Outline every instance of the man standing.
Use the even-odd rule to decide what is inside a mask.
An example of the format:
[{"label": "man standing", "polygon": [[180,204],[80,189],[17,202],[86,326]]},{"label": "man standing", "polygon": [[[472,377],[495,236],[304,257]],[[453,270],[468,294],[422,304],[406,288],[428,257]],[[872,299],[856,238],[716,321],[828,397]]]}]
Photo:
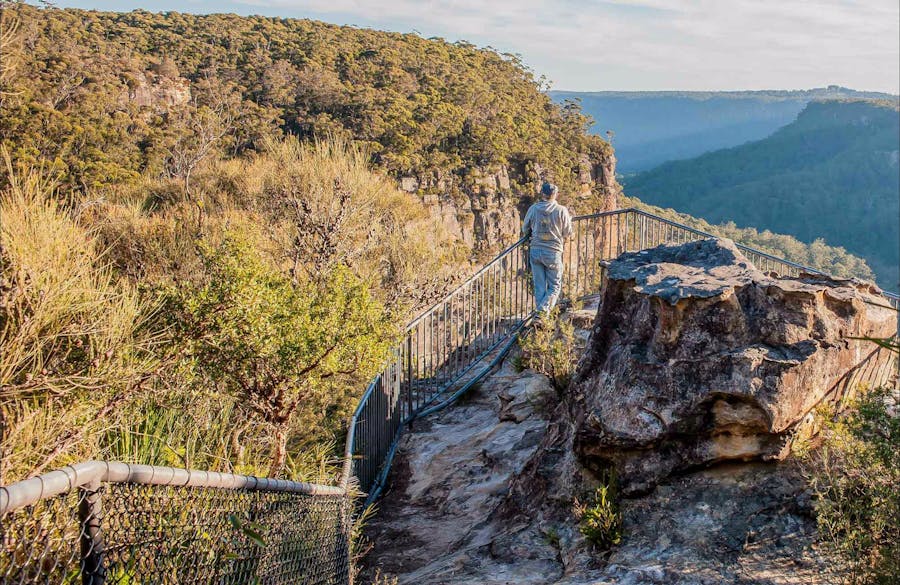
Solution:
[{"label": "man standing", "polygon": [[530,236],[530,262],[533,278],[535,306],[537,311],[543,313],[550,311],[557,303],[561,291],[563,246],[565,241],[573,232],[571,215],[566,207],[557,203],[558,187],[548,182],[544,182],[541,189],[541,201],[534,204],[527,210],[522,229],[522,235],[526,237]]}]

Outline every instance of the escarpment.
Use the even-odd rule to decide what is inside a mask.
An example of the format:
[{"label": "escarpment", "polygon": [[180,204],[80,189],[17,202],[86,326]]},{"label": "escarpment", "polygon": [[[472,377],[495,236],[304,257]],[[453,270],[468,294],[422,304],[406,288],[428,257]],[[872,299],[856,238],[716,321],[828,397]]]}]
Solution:
[{"label": "escarpment", "polygon": [[[493,250],[517,238],[523,217],[542,181],[547,176],[539,164],[528,159],[504,165],[467,168],[464,174],[435,171],[399,177],[399,185],[402,190],[420,195],[433,216],[437,217],[452,233],[477,250]],[[592,211],[610,211],[617,208],[617,196],[621,189],[615,178],[616,158],[611,150],[593,154],[584,153],[580,156],[574,174],[577,186],[574,192],[564,192],[565,203],[573,209],[588,208]]]}]

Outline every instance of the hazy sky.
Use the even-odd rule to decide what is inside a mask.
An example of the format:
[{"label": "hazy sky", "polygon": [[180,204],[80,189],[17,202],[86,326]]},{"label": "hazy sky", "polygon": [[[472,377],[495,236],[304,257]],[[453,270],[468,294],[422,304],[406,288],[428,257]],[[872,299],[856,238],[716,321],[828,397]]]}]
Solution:
[{"label": "hazy sky", "polygon": [[529,67],[552,80],[554,89],[585,90],[650,90],[799,89],[836,84],[858,89],[900,93],[900,2],[893,0],[399,0],[57,0],[54,5],[122,11],[140,7],[151,11],[216,12],[311,18],[332,22],[467,41],[521,55]]}]

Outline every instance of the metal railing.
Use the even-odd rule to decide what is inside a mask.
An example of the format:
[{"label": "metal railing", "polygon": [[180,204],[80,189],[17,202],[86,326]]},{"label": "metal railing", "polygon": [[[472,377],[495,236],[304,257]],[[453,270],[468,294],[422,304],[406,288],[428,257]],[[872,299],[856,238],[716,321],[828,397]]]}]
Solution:
[{"label": "metal railing", "polygon": [[204,583],[227,584],[292,584],[341,585],[349,583],[350,560],[349,538],[352,503],[343,488],[238,475],[101,461],[81,463],[0,488],[0,517],[2,521],[2,546],[0,550],[0,584],[43,584],[124,585]]},{"label": "metal railing", "polygon": [[436,304],[412,321],[407,327],[401,342],[393,348],[390,360],[369,384],[350,422],[346,444],[346,474],[357,479],[361,489],[369,494],[368,502],[374,499],[387,474],[402,428],[444,391],[467,374],[480,360],[513,336],[534,310],[534,301],[530,291],[524,240],[520,240],[509,247]]},{"label": "metal railing", "polygon": [[[446,391],[468,378],[463,388],[473,383],[476,366],[489,354],[494,364],[534,313],[525,241],[519,240],[409,324],[384,369],[369,383],[349,424],[341,487],[334,487],[218,473],[98,461],[83,463],[0,488],[0,585],[17,583],[138,585],[151,583],[280,584],[345,584],[350,580],[350,518],[353,506],[347,485],[354,479],[372,502],[384,484],[405,423],[434,409],[439,396],[445,405],[462,391],[445,398]],[[633,208],[575,217],[573,236],[564,249],[564,294],[573,300],[599,291],[602,260],[666,243],[683,243],[715,236]],[[743,253],[761,269],[781,274],[822,273],[739,244]],[[883,378],[886,365],[870,359],[855,369],[847,384]],[[886,302],[897,308],[898,295],[886,294]]]},{"label": "metal railing", "polygon": [[[429,404],[468,374],[482,359],[514,336],[532,314],[534,303],[530,292],[526,241],[522,239],[513,244],[435,305],[413,320],[392,352],[390,361],[368,386],[350,422],[346,443],[345,475],[357,478],[369,504],[378,496],[385,482],[403,428],[421,413],[430,411]],[[643,250],[664,244],[680,244],[718,236],[633,208],[580,216],[573,219],[574,233],[564,249],[564,296],[576,300],[599,291],[601,276],[600,261],[613,259],[623,252]],[[787,276],[803,274],[821,275],[825,273],[737,243],[743,254],[761,270]],[[899,296],[885,292],[886,302],[897,309]]]}]

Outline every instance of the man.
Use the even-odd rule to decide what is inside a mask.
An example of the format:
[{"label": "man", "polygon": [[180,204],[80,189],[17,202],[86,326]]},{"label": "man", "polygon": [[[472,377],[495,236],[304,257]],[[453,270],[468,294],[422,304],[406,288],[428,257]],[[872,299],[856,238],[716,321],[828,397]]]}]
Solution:
[{"label": "man", "polygon": [[541,201],[534,204],[527,211],[522,228],[522,235],[530,238],[530,262],[533,278],[535,306],[537,311],[543,313],[549,312],[557,303],[561,291],[562,269],[562,258],[564,242],[573,232],[571,215],[566,207],[557,203],[558,187],[548,182],[544,182],[541,189]]}]

